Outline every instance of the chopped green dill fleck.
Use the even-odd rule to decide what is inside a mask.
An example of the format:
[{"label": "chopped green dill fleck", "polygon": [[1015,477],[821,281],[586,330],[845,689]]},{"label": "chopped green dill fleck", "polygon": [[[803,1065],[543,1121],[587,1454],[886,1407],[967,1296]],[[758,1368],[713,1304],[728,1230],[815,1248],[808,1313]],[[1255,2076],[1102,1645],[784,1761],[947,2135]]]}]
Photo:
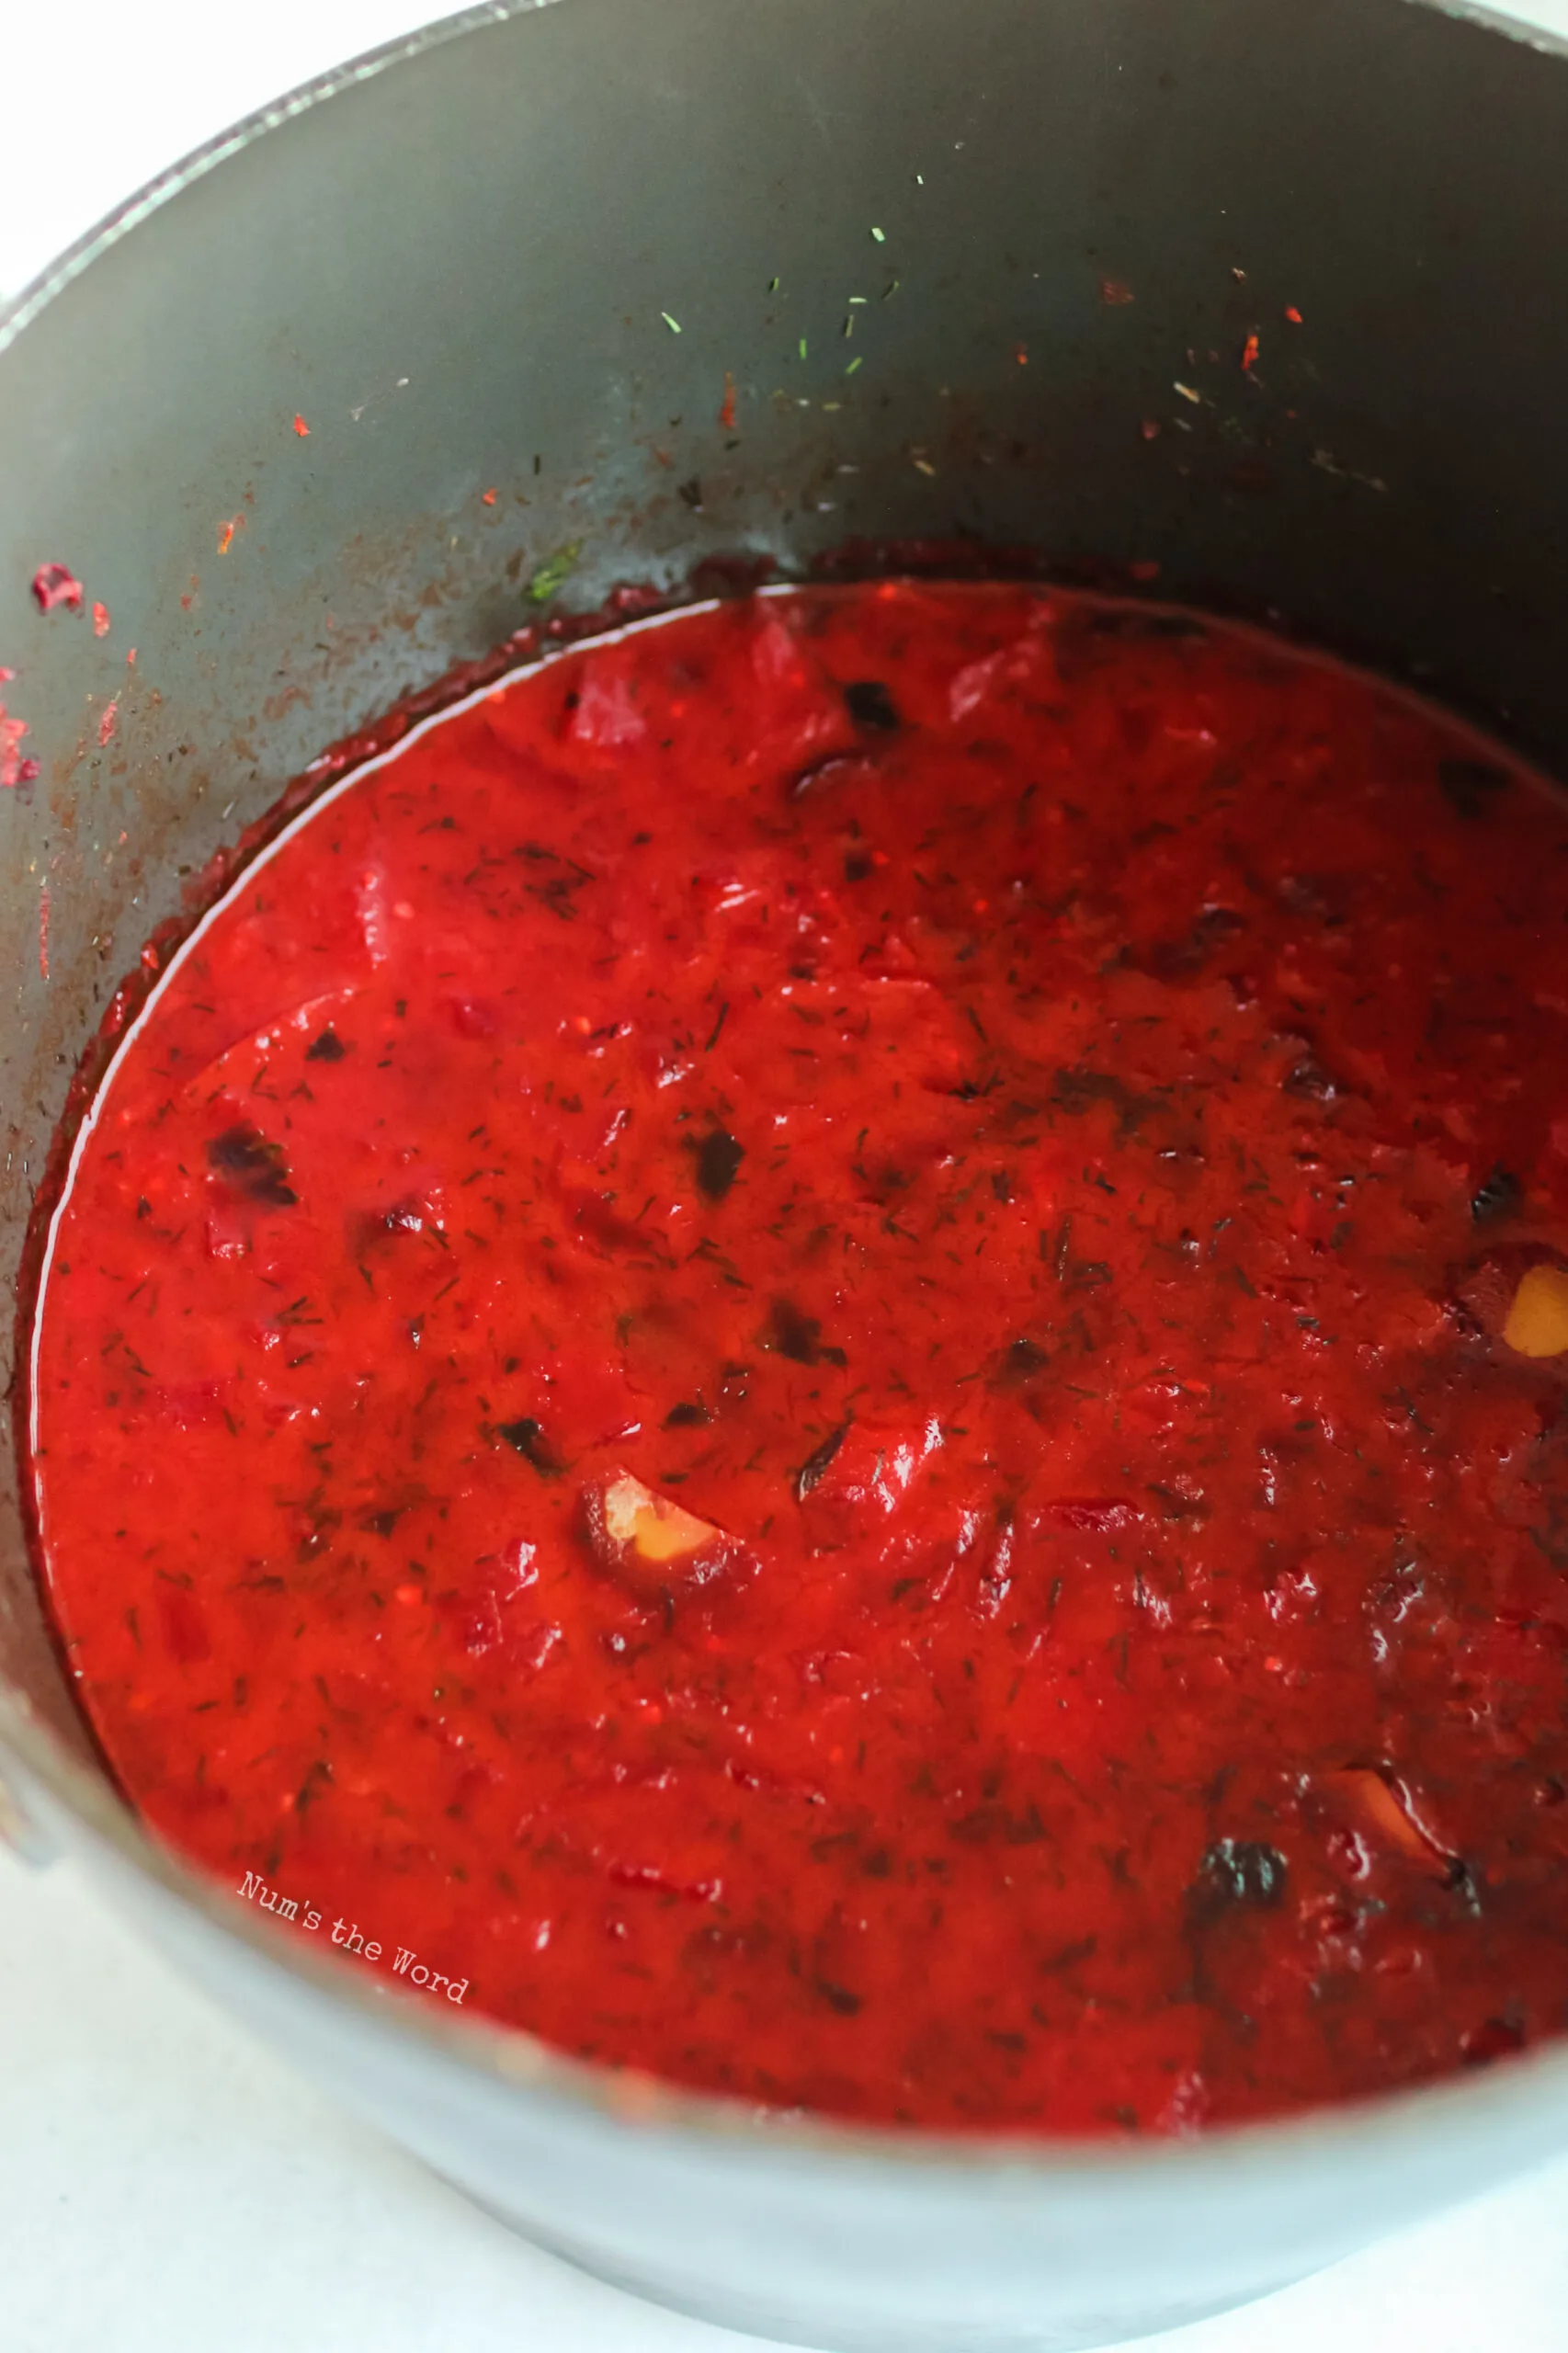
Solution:
[{"label": "chopped green dill fleck", "polygon": [[924,187],[925,183],[923,175],[917,172],[914,175],[916,186]]},{"label": "chopped green dill fleck", "polygon": [[881,299],[884,301],[899,290],[900,281],[896,277],[892,279]]},{"label": "chopped green dill fleck", "polygon": [[768,282],[767,291],[772,292],[777,291],[780,283],[778,277],[775,276]]},{"label": "chopped green dill fleck", "polygon": [[862,356],[858,356],[848,363],[845,372],[846,376],[851,375],[858,369],[862,364]]},{"label": "chopped green dill fleck", "polygon": [[883,230],[879,226],[872,225],[870,234],[873,240],[879,244],[885,243],[885,235]]},{"label": "chopped green dill fleck", "polygon": [[678,335],[683,332],[682,325],[665,310],[660,314],[665,323],[673,334]]},{"label": "chopped green dill fleck", "polygon": [[852,313],[846,317],[843,329],[843,335],[846,339],[852,335],[855,322]]},{"label": "chopped green dill fleck", "polygon": [[801,360],[806,360],[808,354],[808,345],[807,338],[802,335],[799,340],[799,356]]},{"label": "chopped green dill fleck", "polygon": [[866,306],[869,298],[858,295],[847,297],[847,301],[850,306]]},{"label": "chopped green dill fleck", "polygon": [[533,601],[542,603],[557,594],[570,576],[581,555],[583,542],[575,540],[561,548],[534,572],[528,585],[528,595]]}]

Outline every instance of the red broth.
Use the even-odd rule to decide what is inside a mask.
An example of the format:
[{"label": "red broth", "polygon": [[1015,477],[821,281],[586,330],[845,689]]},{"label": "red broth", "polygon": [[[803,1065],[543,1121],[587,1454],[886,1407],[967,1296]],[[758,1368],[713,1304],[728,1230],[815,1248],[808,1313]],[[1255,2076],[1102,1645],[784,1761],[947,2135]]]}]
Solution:
[{"label": "red broth", "polygon": [[176,1848],[376,1976],[529,2029],[566,2050],[771,2106],[939,2127],[1178,2131],[1426,2078],[1558,2030],[1568,1996],[1568,807],[1458,724],[1360,676],[1228,625],[1033,587],[887,585],[738,600],[586,646],[472,699],[329,793],[234,885],[174,966],[103,1086],[58,1216],[36,1338],[34,1472],[45,1580],[83,1705],[128,1796]]}]

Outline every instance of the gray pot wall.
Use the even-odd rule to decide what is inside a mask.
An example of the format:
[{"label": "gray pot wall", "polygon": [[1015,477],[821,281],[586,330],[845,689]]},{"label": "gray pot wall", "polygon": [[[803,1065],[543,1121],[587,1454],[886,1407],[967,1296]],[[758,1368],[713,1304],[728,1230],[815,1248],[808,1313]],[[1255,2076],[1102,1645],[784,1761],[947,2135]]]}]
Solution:
[{"label": "gray pot wall", "polygon": [[[787,574],[852,539],[980,542],[1284,621],[1447,697],[1568,772],[1568,681],[1557,616],[1568,542],[1568,64],[1556,48],[1398,0],[565,0],[452,19],[222,141],[74,254],[0,325],[0,663],[39,781],[0,795],[0,925],[8,1013],[0,1035],[0,1231],[9,1282],[72,1071],[118,980],[191,878],[328,743],[523,624],[539,567],[575,545],[566,601],[587,608],[628,579],[677,588],[704,555],[766,554]],[[0,1475],[0,1730],[34,1841],[75,1852],[153,1938],[315,2076],[511,2221],[608,2275],[708,2316],[812,2345],[904,2353],[1042,2353],[1156,2328],[1262,2291],[1568,2143],[1568,2052],[1550,2049],[1425,2093],[1178,2146],[968,2145],[771,2121],[562,2063],[526,2040],[369,1991],[362,1973],[314,1961],[147,1847],[91,1757],[38,1615],[8,1458]],[[46,562],[66,563],[114,621],[36,609],[28,582]]]}]

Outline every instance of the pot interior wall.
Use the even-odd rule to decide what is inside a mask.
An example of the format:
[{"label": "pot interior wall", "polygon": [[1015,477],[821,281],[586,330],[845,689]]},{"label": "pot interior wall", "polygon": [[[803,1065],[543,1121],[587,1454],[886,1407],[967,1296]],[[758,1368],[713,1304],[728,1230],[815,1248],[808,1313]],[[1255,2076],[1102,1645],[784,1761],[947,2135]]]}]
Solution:
[{"label": "pot interior wall", "polygon": [[[40,777],[0,796],[0,926],[8,1007],[0,1043],[0,1272],[10,1284],[46,1147],[83,1043],[151,929],[180,908],[182,885],[329,742],[537,614],[553,565],[562,605],[593,608],[618,581],[680,582],[704,554],[764,553],[790,572],[856,536],[1018,547],[1299,625],[1494,719],[1559,769],[1568,768],[1568,669],[1556,655],[1568,489],[1559,398],[1568,358],[1568,65],[1485,27],[1384,0],[563,0],[442,33],[235,145],[0,333],[0,688]],[[42,1715],[74,1733],[30,1595],[8,1456],[0,1478],[0,1647]],[[83,610],[38,611],[28,584],[50,562],[85,584]]]}]

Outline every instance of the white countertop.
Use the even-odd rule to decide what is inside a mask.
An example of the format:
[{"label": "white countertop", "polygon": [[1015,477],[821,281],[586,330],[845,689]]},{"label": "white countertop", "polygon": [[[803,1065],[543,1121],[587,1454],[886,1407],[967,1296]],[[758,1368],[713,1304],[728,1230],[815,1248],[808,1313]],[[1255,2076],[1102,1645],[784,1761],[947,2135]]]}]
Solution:
[{"label": "white countertop", "polygon": [[[512,2235],[304,2086],[132,1938],[67,1866],[34,1874],[0,1851],[0,2353],[739,2353],[755,2342],[666,2314],[585,2278]],[[342,58],[415,27],[436,0],[269,0],[263,10],[203,0],[77,0],[71,7],[16,0],[4,14],[5,134],[0,200],[0,290],[14,292],[74,236],[166,163],[246,112]],[[1568,2353],[1568,2160],[1273,2299],[1159,2340],[1164,2353]],[[1518,15],[1568,34],[1568,0],[1537,0]]]}]

